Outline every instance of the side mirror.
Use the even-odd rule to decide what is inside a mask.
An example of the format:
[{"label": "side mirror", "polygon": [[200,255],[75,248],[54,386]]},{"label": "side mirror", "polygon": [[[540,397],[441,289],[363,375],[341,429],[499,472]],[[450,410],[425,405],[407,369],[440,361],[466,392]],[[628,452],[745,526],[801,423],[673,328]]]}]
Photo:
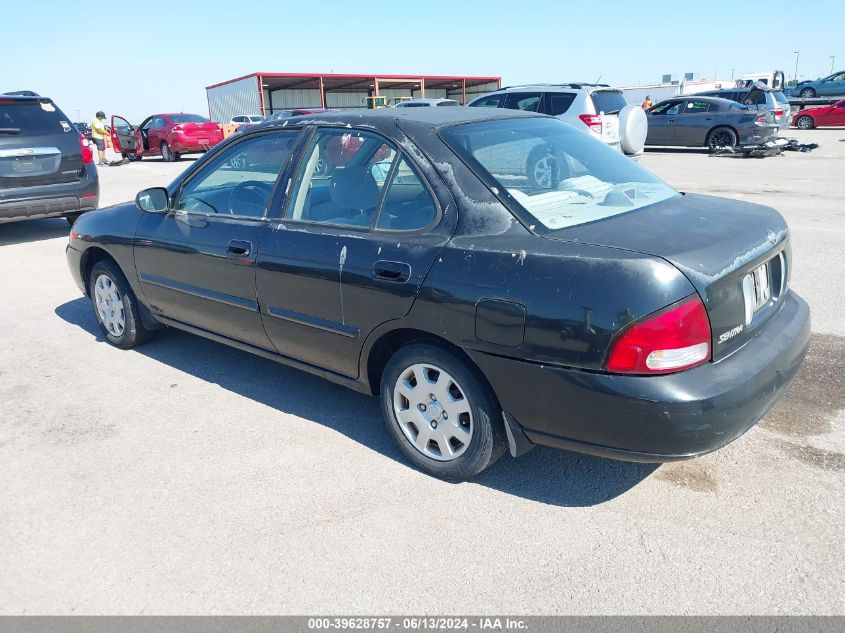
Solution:
[{"label": "side mirror", "polygon": [[167,212],[169,209],[169,202],[168,193],[166,189],[162,187],[154,187],[143,190],[136,195],[135,202],[137,207],[141,210],[146,212],[155,213]]}]

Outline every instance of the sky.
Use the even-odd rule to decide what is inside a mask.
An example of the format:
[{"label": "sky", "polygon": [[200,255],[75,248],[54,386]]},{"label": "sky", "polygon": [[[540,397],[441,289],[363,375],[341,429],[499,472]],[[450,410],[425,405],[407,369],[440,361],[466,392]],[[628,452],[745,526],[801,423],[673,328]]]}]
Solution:
[{"label": "sky", "polygon": [[288,1],[110,1],[3,0],[0,10],[0,91],[27,89],[52,97],[71,119],[90,120],[97,109],[138,121],[156,112],[182,111],[208,115],[205,86],[254,72],[280,72],[459,75],[502,75],[504,85],[533,82],[596,81],[618,86],[658,82],[663,74],[697,73],[703,78],[729,79],[742,73],[781,69],[792,79],[798,50],[798,78],[815,78],[829,73],[834,55],[836,70],[845,69],[845,3],[841,0],[747,0],[662,3],[608,0],[602,2],[466,0]]}]

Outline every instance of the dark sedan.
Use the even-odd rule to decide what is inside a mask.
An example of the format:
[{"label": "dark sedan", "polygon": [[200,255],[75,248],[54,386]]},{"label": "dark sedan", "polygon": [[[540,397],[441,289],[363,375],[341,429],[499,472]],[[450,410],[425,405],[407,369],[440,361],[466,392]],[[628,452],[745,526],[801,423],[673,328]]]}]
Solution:
[{"label": "dark sedan", "polygon": [[[539,444],[632,460],[671,461],[710,452],[741,436],[779,400],[807,352],[810,324],[808,306],[788,287],[791,261],[788,227],[777,211],[750,203],[677,192],[622,155],[557,119],[531,113],[473,108],[412,108],[357,112],[322,113],[254,127],[214,148],[168,187],[142,190],[134,201],[82,216],[72,229],[67,255],[71,273],[90,301],[105,339],[119,348],[132,348],[164,325],[197,334],[315,374],[355,390],[379,396],[388,431],[412,464],[436,476],[461,480],[479,473],[509,448],[514,457]],[[318,167],[339,143],[346,155],[330,174]]]},{"label": "dark sedan", "polygon": [[714,150],[719,148],[761,143],[777,134],[778,127],[771,112],[754,108],[727,99],[694,95],[690,96],[680,96],[660,102],[647,110],[648,120],[647,146],[672,146],[705,147]]}]

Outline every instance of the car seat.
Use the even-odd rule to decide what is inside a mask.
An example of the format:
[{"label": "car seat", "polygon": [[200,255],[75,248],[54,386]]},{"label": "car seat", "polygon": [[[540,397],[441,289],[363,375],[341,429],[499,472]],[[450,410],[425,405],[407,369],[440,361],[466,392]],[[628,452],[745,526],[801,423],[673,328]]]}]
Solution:
[{"label": "car seat", "polygon": [[332,177],[330,185],[330,191],[331,201],[316,205],[309,213],[309,219],[335,224],[362,226],[369,226],[374,212],[379,200],[380,190],[368,166],[350,166],[336,171]]}]

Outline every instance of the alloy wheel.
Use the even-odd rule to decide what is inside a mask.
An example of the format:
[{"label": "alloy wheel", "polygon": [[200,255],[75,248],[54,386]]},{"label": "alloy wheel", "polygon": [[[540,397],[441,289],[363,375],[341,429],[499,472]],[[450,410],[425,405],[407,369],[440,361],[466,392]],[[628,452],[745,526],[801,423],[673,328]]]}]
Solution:
[{"label": "alloy wheel", "polygon": [[97,312],[103,325],[109,333],[116,337],[122,336],[125,330],[125,313],[122,298],[114,281],[108,276],[103,274],[98,276],[95,282],[95,301]]},{"label": "alloy wheel", "polygon": [[463,455],[469,446],[473,436],[473,418],[470,404],[465,391],[452,376],[439,367],[429,364],[413,364],[403,371],[397,380],[393,390],[393,409],[400,428],[408,441],[418,451],[427,457],[439,461],[451,461]]},{"label": "alloy wheel", "polygon": [[540,159],[536,162],[533,168],[533,179],[539,187],[549,189],[552,187],[552,183],[554,171],[554,159],[548,156]]},{"label": "alloy wheel", "polygon": [[807,116],[801,116],[797,121],[797,127],[800,129],[810,129],[813,127],[813,123],[811,117]]}]

